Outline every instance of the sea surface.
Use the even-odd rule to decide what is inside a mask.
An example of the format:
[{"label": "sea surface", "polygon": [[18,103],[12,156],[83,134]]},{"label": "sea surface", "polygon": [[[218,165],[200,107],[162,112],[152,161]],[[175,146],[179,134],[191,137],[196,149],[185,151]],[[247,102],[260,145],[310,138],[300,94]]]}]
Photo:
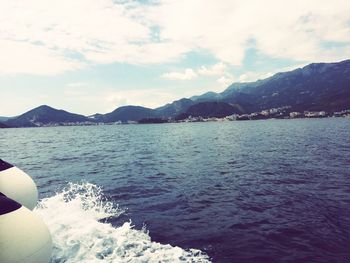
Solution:
[{"label": "sea surface", "polygon": [[55,246],[51,262],[277,262],[350,262],[350,119],[340,118],[321,119],[277,120],[197,123],[36,128],[0,129],[0,157],[27,172],[37,183],[41,200],[35,211],[41,216],[50,228]]}]

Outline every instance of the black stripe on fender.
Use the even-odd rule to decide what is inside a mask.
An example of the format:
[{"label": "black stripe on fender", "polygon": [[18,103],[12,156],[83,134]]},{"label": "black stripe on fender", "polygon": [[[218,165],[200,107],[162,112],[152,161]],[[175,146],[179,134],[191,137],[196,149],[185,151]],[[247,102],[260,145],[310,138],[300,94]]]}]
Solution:
[{"label": "black stripe on fender", "polygon": [[4,170],[6,170],[13,167],[13,165],[4,161],[1,159],[0,160],[0,172]]},{"label": "black stripe on fender", "polygon": [[5,196],[4,194],[0,193],[0,216],[6,214],[10,213],[22,207],[21,206],[21,205],[13,200]]}]

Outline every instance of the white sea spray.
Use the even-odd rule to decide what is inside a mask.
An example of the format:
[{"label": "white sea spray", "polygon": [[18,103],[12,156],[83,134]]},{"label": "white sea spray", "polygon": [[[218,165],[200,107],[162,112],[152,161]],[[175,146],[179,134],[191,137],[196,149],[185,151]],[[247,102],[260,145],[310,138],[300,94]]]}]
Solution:
[{"label": "white sea spray", "polygon": [[117,217],[125,212],[104,198],[101,188],[91,183],[79,183],[77,184],[69,183],[67,188],[51,197],[41,200],[35,211],[45,222],[48,226],[52,235],[54,245],[51,263],[110,262],[130,262],[134,263],[145,262],[211,262],[206,254],[198,250],[193,249],[187,250],[169,245],[152,242],[148,232],[144,229],[139,230],[135,229],[130,221],[125,222],[120,226],[116,227],[102,220],[109,217]]}]

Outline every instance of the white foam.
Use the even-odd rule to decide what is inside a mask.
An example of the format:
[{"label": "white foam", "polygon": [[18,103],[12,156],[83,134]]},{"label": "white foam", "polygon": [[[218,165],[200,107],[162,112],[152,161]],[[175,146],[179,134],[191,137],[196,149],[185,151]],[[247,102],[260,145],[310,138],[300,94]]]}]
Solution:
[{"label": "white foam", "polygon": [[145,229],[139,230],[133,228],[131,221],[123,223],[120,227],[114,227],[108,223],[104,223],[98,220],[113,216],[118,218],[124,211],[106,200],[103,196],[101,189],[95,185],[88,183],[75,184],[70,183],[66,189],[59,193],[53,196],[42,200],[36,208],[35,213],[39,214],[48,226],[52,235],[54,246],[51,263],[100,262],[203,262],[210,262],[206,254],[198,250],[192,249],[188,251],[178,247],[152,242],[150,237]]}]

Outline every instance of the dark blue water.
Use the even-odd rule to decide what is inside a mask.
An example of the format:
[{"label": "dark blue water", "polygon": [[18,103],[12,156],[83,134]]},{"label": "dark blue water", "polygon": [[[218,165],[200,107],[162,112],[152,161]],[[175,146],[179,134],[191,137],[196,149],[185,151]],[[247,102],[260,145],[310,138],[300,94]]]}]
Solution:
[{"label": "dark blue water", "polygon": [[141,125],[8,129],[0,130],[0,157],[17,165],[31,175],[37,183],[42,197],[53,195],[54,191],[66,186],[67,182],[87,181],[103,187],[104,192],[109,199],[127,210],[127,214],[109,220],[116,225],[130,218],[138,229],[145,223],[153,240],[186,248],[196,248],[206,252],[214,262],[350,262],[350,119],[333,118],[313,120],[274,120],[241,122]]}]

